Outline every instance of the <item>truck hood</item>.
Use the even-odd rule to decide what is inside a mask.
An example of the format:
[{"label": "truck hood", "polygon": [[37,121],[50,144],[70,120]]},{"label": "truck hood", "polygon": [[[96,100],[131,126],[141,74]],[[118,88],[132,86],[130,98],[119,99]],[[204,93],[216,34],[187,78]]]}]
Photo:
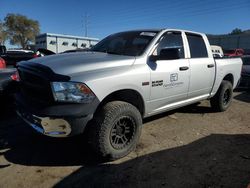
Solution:
[{"label": "truck hood", "polygon": [[72,52],[74,53],[69,53],[53,55],[43,57],[30,60],[31,63],[36,63],[44,65],[52,69],[55,73],[65,75],[71,76],[80,73],[90,71],[95,71],[100,69],[113,68],[123,66],[129,66],[133,64],[135,60],[135,57],[129,56],[116,55],[98,52]]}]

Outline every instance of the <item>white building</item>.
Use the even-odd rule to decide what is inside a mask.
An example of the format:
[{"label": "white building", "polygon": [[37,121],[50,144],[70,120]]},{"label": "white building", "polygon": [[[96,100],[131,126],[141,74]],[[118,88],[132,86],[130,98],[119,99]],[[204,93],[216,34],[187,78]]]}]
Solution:
[{"label": "white building", "polygon": [[43,48],[47,49],[56,53],[60,53],[65,51],[68,50],[73,50],[79,48],[89,48],[96,44],[99,40],[96,38],[83,37],[67,35],[57,34],[47,33],[46,33],[36,36],[36,49]]}]

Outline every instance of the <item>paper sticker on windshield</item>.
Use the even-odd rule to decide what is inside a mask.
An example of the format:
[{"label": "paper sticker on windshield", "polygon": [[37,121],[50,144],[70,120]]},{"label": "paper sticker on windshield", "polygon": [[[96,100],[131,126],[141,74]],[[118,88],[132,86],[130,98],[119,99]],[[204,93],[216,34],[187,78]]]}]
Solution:
[{"label": "paper sticker on windshield", "polygon": [[149,36],[153,37],[157,34],[156,33],[152,32],[141,32],[140,35],[145,36]]}]

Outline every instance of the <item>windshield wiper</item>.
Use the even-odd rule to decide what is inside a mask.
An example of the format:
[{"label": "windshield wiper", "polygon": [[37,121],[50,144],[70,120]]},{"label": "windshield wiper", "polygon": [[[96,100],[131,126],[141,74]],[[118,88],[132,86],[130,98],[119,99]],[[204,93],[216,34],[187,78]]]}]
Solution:
[{"label": "windshield wiper", "polygon": [[121,55],[121,54],[114,51],[104,50],[90,50],[96,52],[100,52],[110,54]]},{"label": "windshield wiper", "polygon": [[110,54],[121,55],[121,54],[114,51],[106,51],[106,53]]}]

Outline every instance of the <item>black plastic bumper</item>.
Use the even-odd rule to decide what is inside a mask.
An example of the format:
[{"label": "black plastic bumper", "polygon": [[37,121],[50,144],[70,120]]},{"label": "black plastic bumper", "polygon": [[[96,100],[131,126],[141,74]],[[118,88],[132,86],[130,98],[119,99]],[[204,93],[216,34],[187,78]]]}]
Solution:
[{"label": "black plastic bumper", "polygon": [[[93,117],[93,115],[99,103],[98,99],[96,99],[92,102],[88,104],[60,104],[46,105],[40,102],[33,103],[35,102],[27,99],[21,95],[15,94],[17,112],[21,118],[39,132],[48,136],[60,137],[64,137],[71,136],[83,133],[84,130],[87,124]],[[60,129],[64,126],[64,130]]]}]

